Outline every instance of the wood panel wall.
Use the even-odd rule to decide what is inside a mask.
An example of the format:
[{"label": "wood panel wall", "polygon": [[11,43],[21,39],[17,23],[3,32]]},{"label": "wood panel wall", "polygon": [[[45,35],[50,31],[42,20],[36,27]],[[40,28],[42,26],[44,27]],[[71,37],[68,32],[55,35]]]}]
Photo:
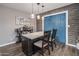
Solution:
[{"label": "wood panel wall", "polygon": [[[42,16],[55,13],[64,11],[68,10],[68,23],[70,26],[68,29],[68,43],[71,44],[76,44],[77,40],[77,38],[79,35],[79,4],[77,3],[72,4],[67,6],[64,6],[64,7],[53,10],[46,12],[42,14],[39,14]],[[42,19],[38,20],[37,21],[37,31],[42,31]]]}]

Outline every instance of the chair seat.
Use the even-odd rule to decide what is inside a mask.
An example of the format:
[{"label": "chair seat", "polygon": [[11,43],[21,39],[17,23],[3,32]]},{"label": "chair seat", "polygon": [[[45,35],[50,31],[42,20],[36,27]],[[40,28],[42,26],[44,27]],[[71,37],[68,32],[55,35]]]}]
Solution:
[{"label": "chair seat", "polygon": [[[33,44],[36,46],[40,48],[42,48],[42,44],[42,40],[39,41]],[[43,47],[46,47],[48,44],[47,43],[43,45]]]},{"label": "chair seat", "polygon": [[[51,41],[51,37],[49,40],[50,41]],[[53,42],[55,39],[52,40]]]}]

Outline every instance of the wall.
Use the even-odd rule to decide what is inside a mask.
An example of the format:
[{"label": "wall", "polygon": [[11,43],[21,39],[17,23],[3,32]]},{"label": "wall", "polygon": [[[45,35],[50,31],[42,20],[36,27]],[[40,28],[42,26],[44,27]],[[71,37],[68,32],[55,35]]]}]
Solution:
[{"label": "wall", "polygon": [[[68,29],[68,43],[71,44],[75,45],[77,40],[77,38],[79,35],[79,4],[73,4],[60,8],[46,12],[42,14],[39,14],[42,16],[55,13],[60,12],[67,10],[68,10],[68,23],[70,26]],[[41,31],[42,29],[42,25],[41,27],[42,21],[43,20],[37,20],[37,31]],[[40,28],[40,29],[39,30],[39,28]]]},{"label": "wall", "polygon": [[[21,16],[28,20],[30,19],[28,19],[29,15],[29,14],[16,10],[8,8],[9,7],[0,6],[0,46],[8,43],[15,42],[16,40],[15,36],[16,36],[14,29],[15,31],[15,29],[23,26],[24,25],[19,25],[15,24],[15,16]],[[31,20],[33,21],[30,20],[31,22],[34,27],[34,32],[35,30],[35,20]]]}]

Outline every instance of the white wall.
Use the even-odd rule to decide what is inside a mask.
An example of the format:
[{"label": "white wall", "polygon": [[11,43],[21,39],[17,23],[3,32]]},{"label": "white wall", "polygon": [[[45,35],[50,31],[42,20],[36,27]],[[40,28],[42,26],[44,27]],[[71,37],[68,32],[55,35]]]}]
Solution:
[{"label": "white wall", "polygon": [[[16,35],[14,31],[16,28],[23,26],[24,25],[16,25],[15,22],[15,16],[21,16],[25,18],[26,20],[28,16],[29,18],[29,14],[27,14],[23,12],[15,10],[2,6],[0,6],[0,45],[6,44],[12,42],[16,41],[15,37]],[[34,32],[36,30],[35,27],[36,27],[35,24],[35,20],[32,21],[34,28]]]}]

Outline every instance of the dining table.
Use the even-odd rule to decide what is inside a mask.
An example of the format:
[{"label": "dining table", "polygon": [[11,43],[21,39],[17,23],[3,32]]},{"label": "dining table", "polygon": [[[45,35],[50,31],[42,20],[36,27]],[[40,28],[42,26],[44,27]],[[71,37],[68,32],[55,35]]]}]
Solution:
[{"label": "dining table", "polygon": [[42,31],[38,31],[40,32],[35,32],[26,34],[22,34],[22,50],[24,53],[25,54],[29,56],[31,56],[32,55],[34,51],[34,47],[33,43],[39,40],[44,36],[44,32]]}]

